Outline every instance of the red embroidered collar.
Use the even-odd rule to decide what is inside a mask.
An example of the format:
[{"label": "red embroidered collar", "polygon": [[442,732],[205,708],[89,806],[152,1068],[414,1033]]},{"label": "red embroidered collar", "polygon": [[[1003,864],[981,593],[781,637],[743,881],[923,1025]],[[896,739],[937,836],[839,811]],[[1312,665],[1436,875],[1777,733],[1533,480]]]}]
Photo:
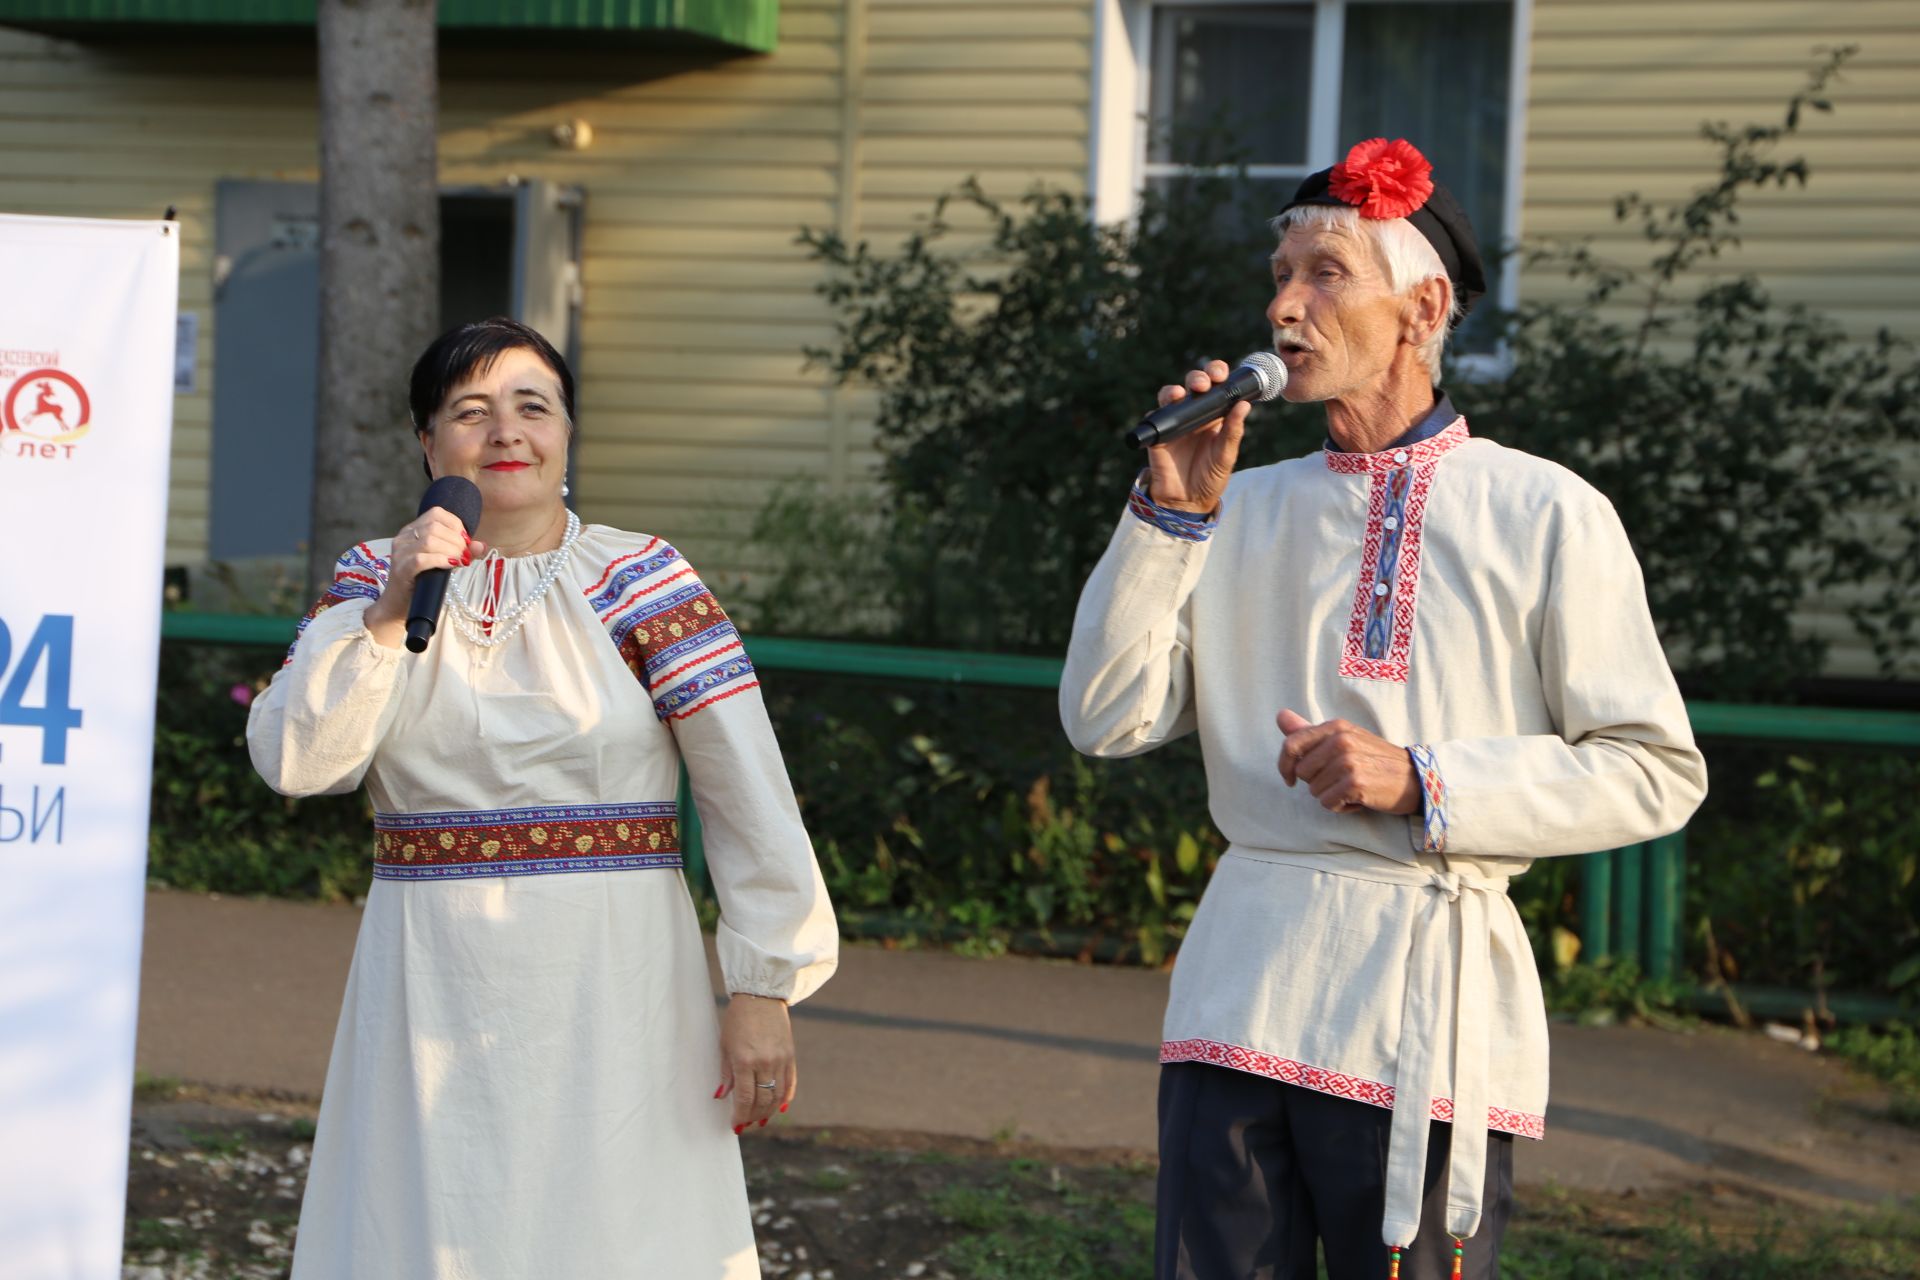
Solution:
[{"label": "red embroidered collar", "polygon": [[1328,469],[1335,473],[1348,475],[1385,473],[1409,466],[1418,466],[1434,462],[1469,439],[1470,435],[1465,417],[1456,417],[1451,424],[1437,434],[1407,446],[1370,453],[1356,453],[1327,450],[1322,452]]}]

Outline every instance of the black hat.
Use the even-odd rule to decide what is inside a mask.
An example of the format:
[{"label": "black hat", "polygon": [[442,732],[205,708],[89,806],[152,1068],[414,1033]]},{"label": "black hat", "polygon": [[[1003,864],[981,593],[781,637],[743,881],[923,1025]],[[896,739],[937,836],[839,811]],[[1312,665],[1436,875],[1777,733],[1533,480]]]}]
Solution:
[{"label": "black hat", "polygon": [[1476,238],[1465,211],[1445,188],[1431,179],[1431,163],[1406,140],[1375,138],[1356,144],[1341,163],[1306,177],[1280,214],[1306,204],[1355,208],[1364,219],[1406,218],[1436,250],[1452,283],[1463,316],[1486,291],[1484,269]]}]

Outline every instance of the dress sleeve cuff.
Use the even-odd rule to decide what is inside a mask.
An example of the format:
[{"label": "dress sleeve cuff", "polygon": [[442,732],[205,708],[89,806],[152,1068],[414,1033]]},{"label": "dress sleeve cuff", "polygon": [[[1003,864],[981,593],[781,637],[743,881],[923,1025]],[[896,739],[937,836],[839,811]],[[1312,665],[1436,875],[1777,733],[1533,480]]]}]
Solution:
[{"label": "dress sleeve cuff", "polygon": [[1446,850],[1448,823],[1446,787],[1433,749],[1428,744],[1415,744],[1407,748],[1420,787],[1421,797],[1420,825],[1417,832],[1409,832],[1417,851],[1432,854],[1444,854]]},{"label": "dress sleeve cuff", "polygon": [[1135,517],[1175,538],[1192,542],[1205,542],[1210,538],[1218,523],[1218,515],[1202,515],[1163,507],[1153,501],[1146,486],[1146,473],[1142,472],[1135,482],[1129,496],[1128,509]]}]

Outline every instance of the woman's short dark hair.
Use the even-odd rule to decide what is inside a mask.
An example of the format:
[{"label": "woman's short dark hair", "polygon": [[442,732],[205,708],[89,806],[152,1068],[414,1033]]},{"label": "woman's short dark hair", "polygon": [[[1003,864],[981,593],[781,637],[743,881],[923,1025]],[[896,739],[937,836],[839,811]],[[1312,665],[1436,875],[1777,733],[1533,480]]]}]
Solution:
[{"label": "woman's short dark hair", "polygon": [[459,325],[434,340],[416,361],[410,380],[410,411],[415,432],[430,432],[434,414],[457,385],[477,371],[484,371],[504,352],[518,348],[531,350],[544,361],[559,380],[566,418],[570,428],[575,419],[575,388],[573,376],[563,357],[544,336],[529,326],[507,317],[494,317],[487,320]]}]

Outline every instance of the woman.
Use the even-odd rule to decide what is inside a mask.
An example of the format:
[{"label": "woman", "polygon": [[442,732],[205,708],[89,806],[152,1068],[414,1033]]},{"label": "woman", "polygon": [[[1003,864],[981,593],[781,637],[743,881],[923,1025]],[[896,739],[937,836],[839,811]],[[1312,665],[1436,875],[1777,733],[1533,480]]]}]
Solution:
[{"label": "woman", "polygon": [[[581,523],[562,503],[573,420],[573,379],[560,355],[531,328],[499,318],[449,331],[422,354],[411,379],[413,421],[429,474],[470,478],[485,502],[478,530],[435,508],[384,540],[352,547],[248,721],[252,759],[269,785],[289,796],[348,791],[365,779],[377,814],[375,868],[333,1051],[292,1271],[297,1280],[506,1280],[586,1276],[726,1280],[759,1275],[736,1136],[788,1107],[797,1085],[787,1005],[814,991],[836,967],[836,927],[749,663],[733,626],[681,556],[660,539]],[[722,913],[717,945],[730,999],[717,1026],[701,934],[681,875],[674,804],[683,760],[702,816]],[[435,567],[453,571],[440,630],[422,655],[403,649],[406,610],[418,574]]]}]

